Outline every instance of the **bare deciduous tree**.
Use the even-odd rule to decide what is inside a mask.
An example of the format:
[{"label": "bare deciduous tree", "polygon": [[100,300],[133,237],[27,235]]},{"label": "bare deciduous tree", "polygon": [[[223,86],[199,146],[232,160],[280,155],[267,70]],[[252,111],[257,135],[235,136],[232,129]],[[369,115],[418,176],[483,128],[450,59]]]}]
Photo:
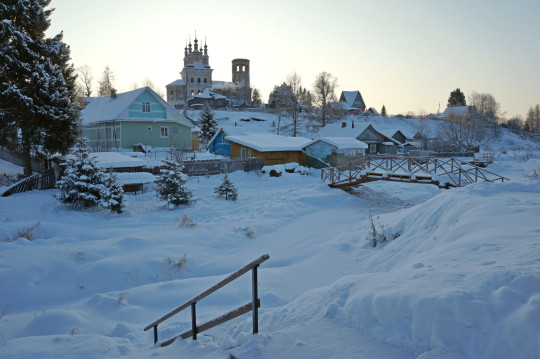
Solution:
[{"label": "bare deciduous tree", "polygon": [[451,113],[445,121],[439,127],[439,138],[445,150],[460,152],[468,151],[481,144],[484,138],[484,127],[481,120],[468,114],[464,116],[459,116]]},{"label": "bare deciduous tree", "polygon": [[534,132],[540,132],[540,106],[538,103],[536,106],[532,107],[528,110],[527,116],[525,122],[529,131]]},{"label": "bare deciduous tree", "polygon": [[327,116],[329,112],[329,103],[336,100],[335,90],[337,86],[337,78],[326,72],[322,72],[317,75],[314,85],[314,96],[316,105],[320,108],[320,119],[321,127],[324,127],[327,123]]},{"label": "bare deciduous tree", "polygon": [[81,83],[82,83],[83,91],[83,96],[88,97],[92,96],[93,88],[93,76],[91,70],[91,68],[87,65],[82,65],[84,66],[80,66],[77,70],[79,76],[78,77]]}]

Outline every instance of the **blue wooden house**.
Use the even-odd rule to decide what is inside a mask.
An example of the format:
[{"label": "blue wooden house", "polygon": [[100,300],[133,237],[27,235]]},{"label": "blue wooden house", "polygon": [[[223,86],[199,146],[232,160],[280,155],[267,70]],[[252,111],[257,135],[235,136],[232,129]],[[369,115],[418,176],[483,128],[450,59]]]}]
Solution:
[{"label": "blue wooden house", "polygon": [[231,155],[231,146],[230,141],[226,140],[225,136],[242,136],[246,135],[255,134],[266,133],[265,129],[258,127],[247,127],[227,126],[223,126],[218,130],[208,143],[207,148],[209,152],[214,154],[219,155],[230,157]]},{"label": "blue wooden house", "polygon": [[111,92],[111,96],[93,98],[88,105],[81,111],[83,130],[83,135],[89,139],[89,143],[94,151],[108,151],[121,148],[127,149],[139,144],[155,147],[171,147],[192,150],[192,137],[191,130],[194,126],[189,120],[161,98],[158,94],[148,87],[145,87],[119,94],[114,91]]}]

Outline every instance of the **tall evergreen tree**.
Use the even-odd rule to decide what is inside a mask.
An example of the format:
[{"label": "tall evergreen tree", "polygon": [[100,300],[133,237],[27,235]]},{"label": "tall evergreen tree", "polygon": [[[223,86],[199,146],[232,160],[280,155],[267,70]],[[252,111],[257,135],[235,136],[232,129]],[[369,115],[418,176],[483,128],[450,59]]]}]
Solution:
[{"label": "tall evergreen tree", "polygon": [[236,200],[238,195],[237,189],[234,185],[230,180],[227,173],[225,173],[223,177],[222,183],[217,187],[213,191],[220,197],[225,197],[226,200]]},{"label": "tall evergreen tree", "polygon": [[381,117],[387,117],[387,113],[385,105],[383,104],[382,108],[381,109]]},{"label": "tall evergreen tree", "polygon": [[156,191],[157,196],[162,200],[166,201],[166,208],[171,210],[182,204],[189,204],[190,201],[193,194],[185,185],[189,177],[182,172],[182,166],[174,160],[172,149],[170,152],[170,160],[164,160],[165,168],[161,170],[161,174],[159,178],[156,182],[157,186]]},{"label": "tall evergreen tree", "polygon": [[111,90],[114,89],[114,75],[112,71],[109,67],[110,66],[106,66],[99,81],[98,88],[98,96],[108,96],[111,94]]},{"label": "tall evergreen tree", "polygon": [[76,135],[76,126],[79,115],[78,110],[74,103],[75,97],[75,77],[73,65],[69,64],[70,56],[70,49],[63,41],[63,35],[59,34],[52,38],[45,38],[45,32],[49,27],[52,10],[45,10],[51,0],[11,0],[0,3],[0,49],[0,105],[0,145],[13,149],[19,141],[24,158],[24,175],[32,174],[32,155],[45,155],[57,152],[65,154],[74,143]]},{"label": "tall evergreen tree", "polygon": [[448,101],[447,107],[449,107],[466,106],[467,104],[466,99],[464,93],[458,88],[454,89],[456,90],[451,91]]},{"label": "tall evergreen tree", "polygon": [[207,143],[214,135],[218,130],[217,126],[218,126],[217,122],[214,118],[214,115],[212,111],[209,106],[205,106],[200,116],[201,128],[200,134],[202,142]]}]

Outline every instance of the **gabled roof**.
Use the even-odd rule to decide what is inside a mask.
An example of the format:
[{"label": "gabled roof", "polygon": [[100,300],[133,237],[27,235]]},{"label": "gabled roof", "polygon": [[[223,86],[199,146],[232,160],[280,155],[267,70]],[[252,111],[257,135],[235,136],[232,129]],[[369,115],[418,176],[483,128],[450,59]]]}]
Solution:
[{"label": "gabled roof", "polygon": [[[195,127],[192,123],[158,95],[158,94],[148,87],[144,87],[138,89],[119,94],[114,98],[107,96],[94,98],[81,112],[83,126],[88,126],[97,122],[116,121],[128,120],[133,121],[147,121],[158,120],[168,122],[175,122],[186,126],[190,128]],[[150,118],[144,118],[138,119],[129,117],[129,107],[137,98],[145,92],[149,93],[164,107],[166,115],[165,118],[154,119]]]},{"label": "gabled roof", "polygon": [[237,143],[256,150],[260,152],[281,151],[302,151],[307,143],[311,142],[311,140],[303,137],[293,137],[281,136],[268,133],[255,133],[248,135],[226,136],[227,140]]},{"label": "gabled roof", "polygon": [[305,145],[306,148],[313,144],[320,141],[324,142],[336,147],[338,149],[364,149],[369,148],[367,144],[356,139],[351,137],[321,137],[312,141]]},{"label": "gabled roof", "polygon": [[363,99],[359,91],[342,91],[339,101],[340,102],[344,102],[351,107],[356,108],[364,108],[366,107]]},{"label": "gabled roof", "polygon": [[224,132],[224,136],[232,136],[247,135],[259,133],[265,133],[267,132],[264,128],[260,127],[250,127],[228,126],[223,126],[219,128],[219,129],[210,140],[207,147],[213,142],[220,132]]}]

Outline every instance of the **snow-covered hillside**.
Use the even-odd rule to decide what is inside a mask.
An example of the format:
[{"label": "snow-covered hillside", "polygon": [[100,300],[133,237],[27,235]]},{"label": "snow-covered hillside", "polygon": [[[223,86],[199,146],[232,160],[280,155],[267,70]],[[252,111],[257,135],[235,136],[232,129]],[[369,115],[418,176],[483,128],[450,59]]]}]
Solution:
[{"label": "snow-covered hillside", "polygon": [[[512,180],[504,183],[480,183],[446,191],[430,185],[376,182],[360,187],[352,193],[329,188],[315,171],[310,177],[287,173],[277,179],[254,173],[234,172],[229,175],[240,193],[237,202],[221,200],[212,191],[221,181],[221,176],[191,178],[188,185],[195,190],[195,204],[167,212],[151,190],[139,195],[129,195],[125,212],[120,215],[103,210],[76,210],[62,205],[52,197],[56,190],[25,192],[0,199],[0,342],[0,358],[118,357],[124,355],[131,358],[163,357],[227,358],[229,354],[242,358],[304,357],[309,358],[536,358],[540,356],[540,165],[540,159],[529,159],[531,153],[507,151],[489,169]],[[247,315],[200,334],[197,342],[178,340],[167,348],[153,348],[152,333],[142,331],[145,326],[266,252],[271,256],[259,269],[260,311],[259,335],[251,336],[251,317]],[[198,323],[202,323],[246,303],[252,299],[249,274],[197,304]],[[191,328],[189,309],[159,326],[162,341]],[[371,215],[377,231],[400,236],[372,248],[367,240]],[[195,227],[181,226],[184,215],[193,220]],[[187,261],[181,269],[173,266],[185,257]]]}]

